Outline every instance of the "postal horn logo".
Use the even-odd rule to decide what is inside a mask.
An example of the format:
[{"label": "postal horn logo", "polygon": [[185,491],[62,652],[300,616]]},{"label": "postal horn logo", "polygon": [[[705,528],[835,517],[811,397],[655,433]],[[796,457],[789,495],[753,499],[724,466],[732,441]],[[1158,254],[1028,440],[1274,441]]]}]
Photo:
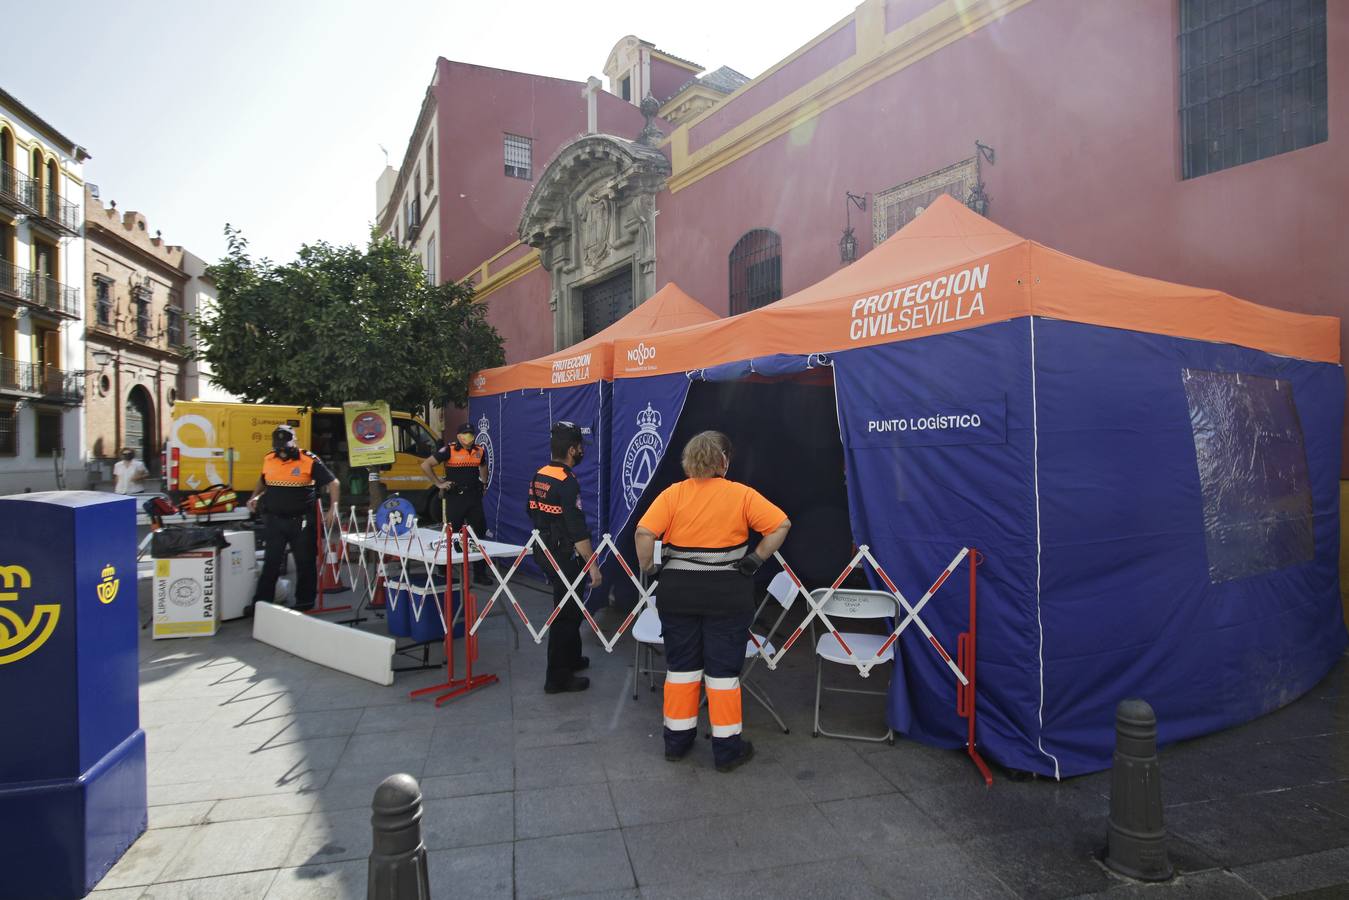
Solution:
[{"label": "postal horn logo", "polygon": [[634,507],[653,478],[664,452],[664,444],[658,430],[661,424],[661,414],[653,409],[649,401],[645,409],[637,414],[638,431],[627,446],[623,461],[622,480],[625,501],[629,510]]},{"label": "postal horn logo", "polygon": [[483,415],[477,422],[478,432],[475,438],[475,443],[483,448],[488,468],[487,480],[483,490],[490,488],[495,470],[494,448],[490,436],[490,422],[487,416]]},{"label": "postal horn logo", "polygon": [[0,665],[16,662],[35,652],[52,636],[59,618],[60,606],[56,604],[33,604],[31,615],[25,620],[23,616],[6,605],[19,602],[19,592],[32,589],[32,580],[28,570],[20,566],[0,566]]},{"label": "postal horn logo", "polygon": [[110,604],[115,600],[119,590],[120,580],[117,576],[115,567],[109,564],[101,571],[101,579],[97,586],[97,595],[100,602],[105,605]]}]

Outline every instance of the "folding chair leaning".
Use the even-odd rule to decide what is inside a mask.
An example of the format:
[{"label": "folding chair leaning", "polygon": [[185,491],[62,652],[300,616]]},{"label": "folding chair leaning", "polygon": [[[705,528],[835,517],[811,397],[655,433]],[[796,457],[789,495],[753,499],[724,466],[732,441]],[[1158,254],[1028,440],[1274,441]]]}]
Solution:
[{"label": "folding chair leaning", "polygon": [[[816,643],[816,665],[817,671],[813,735],[862,741],[894,743],[894,734],[888,724],[883,736],[871,736],[828,731],[822,726],[820,713],[822,692],[886,696],[888,691],[872,691],[853,688],[827,687],[823,686],[823,662],[828,662],[851,667],[858,661],[875,665],[894,660],[898,642],[892,643],[881,656],[877,656],[888,635],[853,632],[841,632],[842,639],[853,652],[854,656],[850,656],[832,632],[823,634]],[[831,619],[879,620],[898,619],[901,613],[898,602],[892,595],[882,591],[838,589],[820,609]],[[819,604],[829,589],[817,589],[811,592],[813,601]]]}]

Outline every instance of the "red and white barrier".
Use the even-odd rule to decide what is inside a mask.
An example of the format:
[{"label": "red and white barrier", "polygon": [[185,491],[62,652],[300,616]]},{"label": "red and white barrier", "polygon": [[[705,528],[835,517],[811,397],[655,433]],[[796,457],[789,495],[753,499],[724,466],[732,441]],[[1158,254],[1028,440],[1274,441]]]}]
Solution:
[{"label": "red and white barrier", "polygon": [[[460,540],[459,578],[465,627],[465,677],[454,678],[453,621],[446,621],[447,682],[412,692],[412,697],[440,691],[436,705],[497,680],[495,675],[473,675],[478,631],[496,604],[504,600],[538,645],[542,642],[566,603],[575,603],[606,653],[612,651],[647,606],[654,608],[658,582],[644,586],[609,534],[605,534],[573,579],[569,579],[536,530],[523,546],[509,548],[515,554],[504,572],[492,554],[501,555],[502,545],[490,547],[466,526],[455,536],[444,530],[431,541],[416,524],[404,535],[383,534],[374,539],[374,520],[370,515],[359,553],[359,565],[351,566],[351,553],[341,552],[353,586],[363,583],[366,603],[372,603],[381,585],[390,578],[389,560],[397,560],[405,582],[409,558],[445,565],[448,574],[454,567],[451,551],[454,537]],[[774,555],[808,604],[806,615],[776,653],[750,634],[759,655],[772,670],[816,619],[837,641],[861,676],[866,677],[910,626],[917,628],[957,681],[957,714],[968,721],[967,751],[988,785],[993,779],[976,748],[976,709],[975,674],[977,567],[982,558],[972,548],[961,547],[915,604],[910,602],[865,544],[861,546],[829,588],[813,596],[780,553]],[[861,658],[854,652],[823,609],[847,579],[862,564],[869,564],[905,613],[873,657]],[[590,572],[608,550],[637,590],[637,602],[613,634],[606,636],[584,603],[582,592]],[[953,658],[922,618],[923,611],[960,565],[969,561],[970,627],[958,636],[958,660]],[[537,547],[563,585],[563,598],[539,626],[531,620],[511,588],[523,562]],[[480,555],[494,583],[490,595],[478,611],[468,566],[473,555]],[[364,561],[367,550],[377,553],[375,574],[371,577]],[[451,576],[444,593],[449,597],[454,585]],[[426,576],[428,590],[433,589],[429,567]],[[349,529],[356,531],[354,514]]]}]

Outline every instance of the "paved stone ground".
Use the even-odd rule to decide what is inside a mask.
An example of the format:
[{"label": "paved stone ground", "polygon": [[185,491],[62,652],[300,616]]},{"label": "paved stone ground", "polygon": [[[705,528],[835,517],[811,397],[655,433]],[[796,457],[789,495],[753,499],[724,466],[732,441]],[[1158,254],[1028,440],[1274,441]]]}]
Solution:
[{"label": "paved stone ground", "polygon": [[[1153,897],[1349,897],[1349,664],[1343,661],[1308,697],[1245,727],[1170,748],[1162,754],[1171,855],[1181,875],[1167,886],[1141,886],[1111,876],[1096,860],[1108,813],[1108,773],[1063,781],[1012,782],[1001,773],[988,791],[963,754],[901,741],[894,747],[809,737],[813,666],[808,649],[762,679],[794,729],[786,736],[747,701],[747,727],[760,753],[734,775],[716,774],[706,746],[678,765],[661,756],[659,691],[631,699],[631,642],[609,657],[587,640],[594,686],[584,694],[549,697],[541,691],[543,652],[527,636],[515,652],[505,622],[495,618],[483,628],[481,668],[498,673],[502,682],[436,710],[428,700],[410,702],[406,691],[436,682],[441,672],[408,673],[388,689],[336,673],[252,641],[249,622],[228,623],[216,638],[141,643],[141,720],[148,735],[150,827],[92,895],[99,898],[363,897],[370,840],[369,803],[376,783],[397,770],[418,776],[425,796],[424,832],[434,897],[490,898],[572,896],[671,898],[726,897]],[[833,706],[856,729],[879,725],[879,698],[844,698]],[[530,594],[525,605],[532,615],[548,605],[542,594]]]}]

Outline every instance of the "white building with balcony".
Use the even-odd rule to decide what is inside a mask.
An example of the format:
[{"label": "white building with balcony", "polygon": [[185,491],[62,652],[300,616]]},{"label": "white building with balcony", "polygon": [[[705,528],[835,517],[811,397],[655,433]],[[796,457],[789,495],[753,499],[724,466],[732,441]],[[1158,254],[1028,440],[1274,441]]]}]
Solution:
[{"label": "white building with balcony", "polygon": [[81,202],[84,194],[83,165],[90,154],[6,91],[0,88],[0,494],[67,488],[82,488],[86,485],[83,414],[85,353],[85,318],[81,286],[85,280],[85,254]]}]

